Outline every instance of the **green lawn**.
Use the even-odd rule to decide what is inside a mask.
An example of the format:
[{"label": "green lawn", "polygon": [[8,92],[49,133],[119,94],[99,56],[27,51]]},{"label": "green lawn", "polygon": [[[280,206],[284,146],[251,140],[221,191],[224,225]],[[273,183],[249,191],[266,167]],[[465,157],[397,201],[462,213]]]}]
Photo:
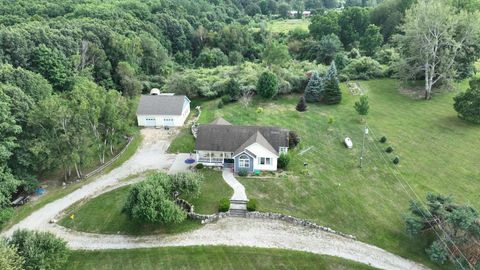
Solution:
[{"label": "green lawn", "polygon": [[[152,224],[143,224],[132,220],[124,213],[122,213],[122,209],[128,195],[129,189],[129,185],[106,193],[80,204],[75,205],[67,211],[67,215],[58,224],[79,231],[90,232],[94,233],[139,235],[164,233],[165,234],[178,233],[194,229],[201,226],[199,221],[187,220],[179,224],[156,225]],[[209,214],[216,213],[218,206],[218,202],[221,197],[230,197],[233,192],[222,179],[220,172],[209,170],[203,170],[202,172],[205,176],[205,180],[202,184],[200,197],[191,200],[195,207],[195,211],[200,213]],[[71,214],[74,214],[74,219],[69,218]]]},{"label": "green lawn", "polygon": [[360,270],[375,269],[368,266],[354,262],[330,256],[325,256],[302,252],[273,249],[267,249],[240,247],[208,246],[196,246],[192,247],[179,247],[147,249],[123,250],[97,251],[74,251],[69,258],[65,269],[77,270],[88,269],[106,270],[129,269],[145,270],[150,269],[226,269],[311,269],[334,270],[344,270],[351,269]]},{"label": "green lawn", "polygon": [[48,191],[46,194],[38,198],[37,200],[28,202],[28,203],[20,207],[15,208],[14,216],[6,223],[2,226],[0,226],[0,230],[5,230],[9,228],[20,221],[28,216],[33,212],[41,208],[47,204],[61,198],[83,186],[97,179],[101,175],[110,171],[116,168],[122,164],[132,156],[136,151],[140,145],[143,139],[141,135],[137,134],[136,135],[131,143],[122,155],[102,172],[101,174],[93,176],[87,179],[67,185],[66,187],[62,187],[60,184],[56,186],[47,189]]},{"label": "green lawn", "polygon": [[[249,197],[259,199],[260,210],[286,213],[311,220],[343,232],[356,235],[360,240],[377,245],[397,254],[431,265],[424,253],[427,241],[421,238],[411,238],[405,233],[402,216],[407,210],[409,197],[392,173],[392,165],[384,161],[377,147],[383,149],[390,144],[396,151],[386,158],[391,159],[397,154],[402,158],[398,168],[417,194],[423,198],[427,192],[438,192],[453,195],[458,203],[467,203],[480,209],[480,168],[475,158],[479,153],[480,126],[468,124],[457,118],[452,106],[455,92],[436,94],[432,101],[414,100],[399,93],[400,82],[386,79],[361,82],[362,87],[367,90],[370,100],[371,110],[368,120],[371,134],[388,136],[388,143],[384,145],[377,142],[377,138],[368,138],[366,145],[366,158],[363,169],[358,168],[363,126],[352,106],[358,98],[347,93],[343,84],[344,98],[341,104],[336,106],[310,105],[306,113],[296,112],[294,108],[298,100],[297,96],[284,97],[274,101],[255,100],[249,108],[245,109],[238,103],[228,104],[221,110],[216,108],[216,102],[204,103],[203,110],[212,112],[201,116],[200,123],[207,123],[220,116],[234,124],[271,125],[289,128],[298,132],[302,139],[300,149],[294,150],[289,175],[278,179],[243,179]],[[351,137],[356,147],[348,151],[341,142],[345,136]],[[327,119],[331,114],[336,120],[332,131],[327,131]],[[301,175],[304,162],[308,163],[310,176]],[[300,157],[299,150],[314,147]],[[260,106],[265,109],[260,115],[254,111]]]},{"label": "green lawn", "polygon": [[186,197],[185,199],[194,205],[194,212],[202,214],[212,214],[218,212],[218,203],[221,198],[229,198],[233,195],[233,191],[226,183],[223,179],[221,172],[208,169],[204,169],[200,171],[204,176],[204,182],[202,183],[200,196],[193,198]]},{"label": "green lawn", "polygon": [[267,25],[267,29],[272,32],[275,33],[288,33],[288,32],[297,28],[307,31],[308,31],[308,26],[311,22],[307,19],[288,19],[286,20],[274,20],[268,21]]}]

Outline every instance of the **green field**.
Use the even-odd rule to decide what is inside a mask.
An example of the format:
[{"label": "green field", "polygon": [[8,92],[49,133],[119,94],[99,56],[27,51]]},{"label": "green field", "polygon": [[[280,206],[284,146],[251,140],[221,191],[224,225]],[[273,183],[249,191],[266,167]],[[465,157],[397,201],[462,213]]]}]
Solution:
[{"label": "green field", "polygon": [[[479,154],[478,139],[480,135],[480,127],[466,123],[457,118],[452,106],[454,92],[436,94],[432,101],[416,100],[399,93],[400,83],[394,80],[387,79],[361,82],[362,87],[368,91],[371,108],[368,122],[375,137],[369,137],[366,142],[365,162],[362,170],[358,166],[363,127],[352,105],[359,98],[349,94],[343,84],[344,98],[341,104],[336,106],[310,105],[307,113],[299,113],[294,109],[298,96],[283,97],[274,101],[255,100],[249,108],[245,109],[239,104],[228,104],[221,110],[216,108],[216,102],[203,103],[203,110],[211,113],[202,115],[200,122],[207,123],[220,116],[234,124],[271,125],[285,127],[298,132],[302,139],[301,148],[292,151],[292,162],[287,176],[274,179],[243,179],[249,198],[258,198],[260,210],[286,213],[308,219],[346,233],[356,235],[360,240],[377,245],[394,253],[431,265],[424,252],[427,242],[426,238],[411,238],[405,233],[402,216],[407,210],[410,198],[393,175],[393,165],[389,162],[396,155],[400,156],[402,163],[397,167],[402,176],[423,199],[427,192],[437,192],[453,195],[458,203],[466,203],[480,209],[480,183],[476,176],[480,175],[480,167],[477,159],[473,158]],[[341,142],[345,136],[351,137],[356,147],[348,151]],[[381,151],[390,144],[395,150],[394,154],[387,156]],[[331,131],[327,131],[328,127],[327,121],[329,114],[336,119]],[[381,135],[388,136],[388,143],[384,145],[377,142]],[[311,176],[301,174],[304,162],[308,163],[308,171]],[[264,112],[260,114],[255,112],[257,107],[264,107]],[[298,151],[313,147],[301,156]]]},{"label": "green field", "polygon": [[[165,225],[153,224],[143,224],[132,220],[124,213],[122,213],[122,209],[128,195],[129,189],[129,185],[106,193],[80,204],[75,205],[67,211],[67,215],[58,224],[79,231],[96,233],[140,235],[164,233],[167,234],[183,232],[197,228],[201,226],[199,221],[187,220],[179,224],[169,224]],[[186,198],[194,204],[195,211],[204,214],[211,214],[216,212],[218,207],[218,202],[221,197],[230,197],[233,192],[223,180],[220,172],[209,170],[202,170],[206,180],[202,183],[200,196],[196,198]],[[71,214],[74,214],[74,219],[69,218]]]},{"label": "green field", "polygon": [[65,269],[78,270],[88,269],[107,270],[130,269],[144,270],[155,269],[196,269],[200,270],[205,269],[306,269],[339,270],[351,269],[360,270],[375,269],[368,266],[339,258],[302,252],[282,250],[239,247],[209,246],[199,246],[195,247],[181,247],[146,249],[99,251],[74,251],[70,257]]},{"label": "green field", "polygon": [[267,22],[267,30],[274,33],[287,33],[290,31],[298,28],[303,30],[308,31],[308,27],[310,23],[311,22],[307,19],[290,19],[284,20],[278,19],[280,20],[272,20]]}]

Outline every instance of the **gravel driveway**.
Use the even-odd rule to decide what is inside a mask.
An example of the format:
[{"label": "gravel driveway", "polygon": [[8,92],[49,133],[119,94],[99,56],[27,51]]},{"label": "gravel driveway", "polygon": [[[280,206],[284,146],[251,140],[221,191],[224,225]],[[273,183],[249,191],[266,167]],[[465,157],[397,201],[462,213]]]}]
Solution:
[{"label": "gravel driveway", "polygon": [[370,265],[377,268],[386,269],[402,270],[407,269],[424,270],[428,268],[416,263],[402,258],[377,247],[329,233],[301,226],[294,225],[281,221],[257,219],[236,218],[230,217],[208,224],[197,230],[180,234],[152,236],[132,237],[120,235],[105,235],[76,232],[57,225],[50,227],[50,231],[62,237],[67,240],[71,248],[92,250],[107,249],[122,249],[176,246],[209,245],[248,246],[270,248],[279,248],[304,251],[320,254],[340,257]]},{"label": "gravel driveway", "polygon": [[16,230],[21,228],[41,230],[48,230],[52,225],[48,222],[53,219],[60,213],[76,202],[103,192],[108,189],[121,184],[119,180],[131,175],[145,171],[154,169],[159,170],[168,170],[175,159],[175,155],[165,153],[171,141],[172,136],[167,131],[159,129],[143,129],[141,131],[143,138],[142,144],[133,156],[119,167],[106,174],[101,176],[93,182],[85,185],[64,197],[46,205],[33,213],[29,216],[2,234],[8,236]]},{"label": "gravel driveway", "polygon": [[137,237],[120,235],[108,235],[84,233],[70,230],[55,224],[50,224],[49,221],[73,204],[88,197],[92,197],[117,187],[124,185],[120,180],[130,175],[153,169],[169,170],[176,159],[176,155],[165,154],[172,138],[165,130],[149,129],[142,129],[144,139],[141,146],[134,156],[119,167],[80,188],[64,197],[46,205],[2,234],[9,237],[15,230],[22,228],[45,231],[49,231],[65,239],[72,249],[124,249],[173,246],[212,245],[247,246],[270,248],[280,248],[304,251],[340,257],[367,264],[382,269],[408,269],[423,270],[427,268],[419,264],[402,258],[377,247],[322,231],[316,230],[279,221],[257,219],[235,218],[226,218],[204,226],[197,230],[175,235],[161,235]]}]

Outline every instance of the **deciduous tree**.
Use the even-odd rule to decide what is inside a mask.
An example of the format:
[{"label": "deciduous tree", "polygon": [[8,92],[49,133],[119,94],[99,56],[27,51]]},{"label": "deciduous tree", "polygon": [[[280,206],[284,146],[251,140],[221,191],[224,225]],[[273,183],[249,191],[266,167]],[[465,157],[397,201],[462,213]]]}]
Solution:
[{"label": "deciduous tree", "polygon": [[[455,78],[458,67],[457,62],[466,51],[466,47],[479,42],[480,38],[480,16],[463,10],[459,11],[455,11],[446,1],[421,0],[406,12],[405,22],[401,27],[402,34],[395,37],[401,55],[400,76],[406,79],[412,79],[423,78],[425,82],[425,99],[431,99],[432,93],[432,88],[440,82],[447,82]],[[470,61],[474,62],[476,60],[471,57]]]}]

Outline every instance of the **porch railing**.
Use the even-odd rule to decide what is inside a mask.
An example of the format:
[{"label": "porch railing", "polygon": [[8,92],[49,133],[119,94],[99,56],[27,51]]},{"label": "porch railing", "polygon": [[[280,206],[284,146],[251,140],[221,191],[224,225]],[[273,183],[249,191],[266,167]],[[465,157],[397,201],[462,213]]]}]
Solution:
[{"label": "porch railing", "polygon": [[207,163],[223,163],[223,158],[211,157],[202,157],[198,159],[198,162]]}]

